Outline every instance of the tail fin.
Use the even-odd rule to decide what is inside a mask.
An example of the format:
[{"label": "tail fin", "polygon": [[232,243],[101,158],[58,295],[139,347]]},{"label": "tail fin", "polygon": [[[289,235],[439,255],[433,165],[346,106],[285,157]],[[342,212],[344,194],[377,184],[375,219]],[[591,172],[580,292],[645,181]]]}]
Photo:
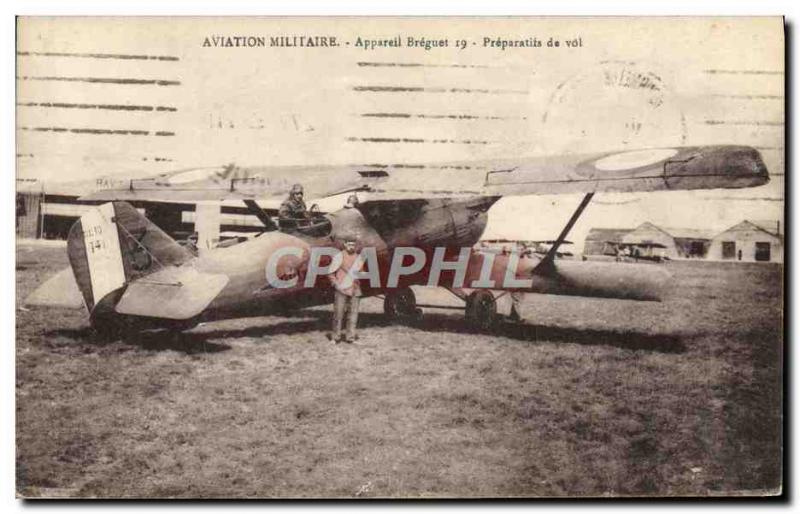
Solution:
[{"label": "tail fin", "polygon": [[76,281],[90,312],[108,295],[119,291],[118,298],[126,284],[136,279],[150,274],[170,265],[177,265],[192,259],[192,254],[180,245],[126,202],[112,202],[98,206],[85,214],[71,227],[67,245],[69,258]]}]

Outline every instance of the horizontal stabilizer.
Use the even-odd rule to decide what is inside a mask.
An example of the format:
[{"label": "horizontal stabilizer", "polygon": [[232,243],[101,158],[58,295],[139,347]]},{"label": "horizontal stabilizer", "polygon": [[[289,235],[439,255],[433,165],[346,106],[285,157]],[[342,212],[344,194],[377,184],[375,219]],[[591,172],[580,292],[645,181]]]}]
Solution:
[{"label": "horizontal stabilizer", "polygon": [[184,267],[169,267],[137,280],[130,284],[114,309],[121,314],[179,320],[187,320],[200,314],[216,297],[229,281],[227,275],[203,273],[190,266]]},{"label": "horizontal stabilizer", "polygon": [[30,306],[43,306],[76,309],[84,307],[84,301],[71,268],[65,268],[46,281],[25,299],[24,304]]}]

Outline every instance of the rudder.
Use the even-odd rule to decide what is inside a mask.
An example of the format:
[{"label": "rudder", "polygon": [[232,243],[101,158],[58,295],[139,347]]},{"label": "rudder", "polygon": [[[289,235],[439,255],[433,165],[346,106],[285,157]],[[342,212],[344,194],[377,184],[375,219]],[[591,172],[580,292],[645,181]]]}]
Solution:
[{"label": "rudder", "polygon": [[94,208],[85,214],[74,224],[69,233],[67,246],[69,259],[77,283],[90,313],[94,312],[96,306],[113,293],[120,292],[114,297],[119,298],[124,287],[132,281],[170,265],[180,265],[194,256],[126,202],[110,202]]}]

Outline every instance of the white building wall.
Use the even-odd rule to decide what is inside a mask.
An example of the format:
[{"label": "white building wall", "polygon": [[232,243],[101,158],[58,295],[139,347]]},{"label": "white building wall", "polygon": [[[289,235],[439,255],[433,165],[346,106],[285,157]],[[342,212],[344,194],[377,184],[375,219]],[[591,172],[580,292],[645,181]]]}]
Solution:
[{"label": "white building wall", "polygon": [[[718,235],[712,239],[708,254],[708,260],[724,261],[722,260],[738,261],[740,249],[742,253],[741,262],[756,262],[756,242],[770,242],[770,262],[783,262],[783,245],[781,239],[762,230],[750,224],[740,224]],[[734,259],[723,258],[723,242],[733,242],[735,246]]]}]

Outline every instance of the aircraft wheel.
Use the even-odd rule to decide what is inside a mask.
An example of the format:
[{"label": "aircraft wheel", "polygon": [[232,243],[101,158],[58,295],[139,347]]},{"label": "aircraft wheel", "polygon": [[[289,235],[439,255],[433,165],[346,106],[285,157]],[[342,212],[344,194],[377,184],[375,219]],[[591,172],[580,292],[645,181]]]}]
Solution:
[{"label": "aircraft wheel", "polygon": [[491,292],[482,290],[472,292],[467,298],[465,314],[468,326],[474,330],[483,332],[491,330],[497,321],[497,306],[494,297]]},{"label": "aircraft wheel", "polygon": [[411,321],[420,319],[422,315],[422,310],[416,307],[416,297],[414,293],[409,287],[388,291],[384,299],[384,314],[391,320]]}]

